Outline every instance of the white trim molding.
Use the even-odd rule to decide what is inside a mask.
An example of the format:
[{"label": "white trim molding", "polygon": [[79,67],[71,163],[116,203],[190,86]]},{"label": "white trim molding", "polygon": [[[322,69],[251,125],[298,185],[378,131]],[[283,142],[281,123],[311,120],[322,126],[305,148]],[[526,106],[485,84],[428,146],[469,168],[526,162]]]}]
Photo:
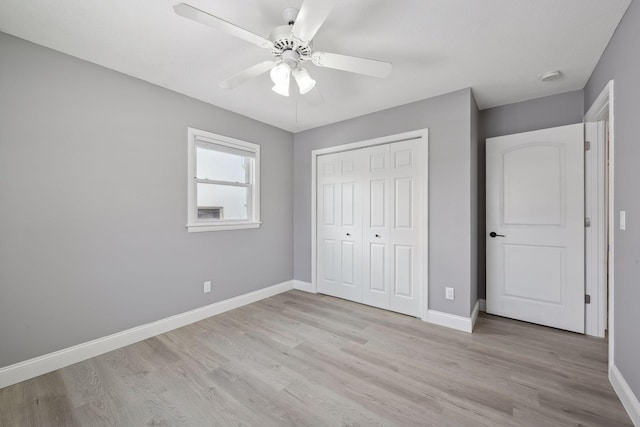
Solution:
[{"label": "white trim molding", "polygon": [[284,282],[225,300],[146,324],[51,353],[1,368],[0,369],[0,389],[8,386],[88,359],[158,335],[234,309],[293,289],[293,280]]},{"label": "white trim molding", "polygon": [[609,373],[609,379],[615,391],[632,421],[635,426],[640,426],[640,402],[618,369],[615,364],[610,364]]},{"label": "white trim molding", "polygon": [[426,322],[461,331],[463,332],[472,333],[479,311],[479,301],[477,301],[472,312],[471,317],[466,317],[428,309]]},{"label": "white trim molding", "polygon": [[293,289],[311,293],[316,293],[316,292],[312,284],[313,283],[297,280],[293,280]]},{"label": "white trim molding", "polygon": [[472,311],[471,316],[472,323],[471,328],[471,332],[473,332],[473,327],[474,329],[480,310],[480,300],[477,300]]},{"label": "white trim molding", "polygon": [[607,146],[607,125],[605,119],[597,122],[585,122],[585,141],[590,142],[590,149],[585,151],[585,217],[590,220],[590,226],[585,229],[585,293],[591,296],[590,304],[585,305],[585,333],[592,336],[605,337],[607,322],[606,318],[607,310],[606,304],[607,298],[607,223],[606,202],[607,160],[606,156]]},{"label": "white trim molding", "polygon": [[188,232],[205,232],[214,231],[231,230],[252,229],[259,228],[263,222],[239,222],[234,224],[231,223],[227,224],[221,224],[211,225],[203,224],[191,225],[187,225]]},{"label": "white trim molding", "polygon": [[585,122],[596,122],[603,119],[610,111],[610,107],[614,98],[614,80],[610,80],[593,103],[583,118]]},{"label": "white trim molding", "polygon": [[[260,219],[260,145],[253,143],[189,127],[188,132],[187,175],[188,193],[187,223],[186,227],[188,232],[202,232],[259,228],[262,223]],[[209,184],[228,187],[241,187],[246,189],[247,218],[239,220],[228,219],[200,220],[198,216],[199,207],[197,205],[198,196],[197,189],[198,184],[209,185]],[[249,162],[246,172],[246,182],[240,182],[224,180],[214,180],[197,176],[197,147],[205,147],[210,150],[243,157]]]},{"label": "white trim molding", "polygon": [[[584,123],[603,121],[607,121],[609,133],[608,144],[608,172],[606,179],[608,212],[607,235],[608,246],[607,278],[608,288],[604,292],[608,291],[607,324],[609,355],[608,360],[610,368],[614,362],[615,336],[615,279],[614,274],[615,252],[615,202],[614,186],[615,168],[615,145],[614,80],[610,80],[584,116]],[[587,320],[587,326],[591,323],[590,316]],[[603,296],[603,289],[598,293]]]}]

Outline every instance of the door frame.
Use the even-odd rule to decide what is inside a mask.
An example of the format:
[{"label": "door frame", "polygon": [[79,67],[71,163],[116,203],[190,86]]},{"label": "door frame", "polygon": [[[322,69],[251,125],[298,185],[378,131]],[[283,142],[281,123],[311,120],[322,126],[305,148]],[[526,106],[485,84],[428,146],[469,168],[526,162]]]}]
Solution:
[{"label": "door frame", "polygon": [[[606,224],[607,232],[606,251],[608,258],[606,280],[598,279],[597,274],[592,274],[589,278],[594,285],[593,289],[588,289],[591,295],[591,304],[586,305],[586,326],[588,335],[603,336],[604,328],[608,328],[609,367],[614,363],[614,239],[615,235],[614,178],[614,142],[615,138],[614,125],[614,81],[610,80],[584,116],[583,123],[591,123],[601,121],[607,122],[609,133],[608,144],[609,164],[608,173],[606,166],[607,157],[606,150],[607,139],[591,141],[591,150],[597,157],[597,164],[606,164],[602,174],[599,178],[603,179],[607,190],[608,218],[591,218],[592,223]],[[585,263],[597,263],[598,248],[590,247],[585,247]],[[596,197],[590,197],[594,204],[586,208],[591,212],[601,212],[605,201]],[[589,185],[592,180],[586,179],[585,191],[592,195],[597,195],[597,186]],[[587,228],[587,232],[597,232],[599,227]],[[595,237],[591,242],[599,242]],[[606,153],[601,156],[597,156],[598,153]],[[607,291],[609,304],[607,308]],[[608,327],[606,322],[608,316]]]},{"label": "door frame", "polygon": [[336,153],[368,147],[412,140],[418,140],[423,142],[422,174],[421,178],[424,184],[423,205],[423,218],[421,242],[423,250],[422,275],[422,282],[419,288],[422,294],[420,298],[420,319],[427,321],[428,301],[428,275],[429,271],[428,254],[428,178],[428,128],[391,135],[314,150],[311,154],[311,173],[312,181],[311,185],[312,239],[312,254],[311,267],[312,273],[311,292],[317,293],[317,255],[316,251],[317,239],[317,158],[321,155]]}]

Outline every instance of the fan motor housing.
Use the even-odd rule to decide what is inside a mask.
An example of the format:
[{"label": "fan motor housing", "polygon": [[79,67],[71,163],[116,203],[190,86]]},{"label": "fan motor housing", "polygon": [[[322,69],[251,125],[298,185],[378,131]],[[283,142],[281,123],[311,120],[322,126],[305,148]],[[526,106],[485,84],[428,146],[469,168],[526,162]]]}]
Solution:
[{"label": "fan motor housing", "polygon": [[299,40],[294,37],[291,32],[291,25],[284,25],[275,28],[271,33],[269,38],[273,43],[274,46],[271,50],[272,55],[277,58],[281,57],[282,53],[289,50],[297,53],[301,59],[306,59],[311,55],[312,49],[311,43],[306,43]]}]

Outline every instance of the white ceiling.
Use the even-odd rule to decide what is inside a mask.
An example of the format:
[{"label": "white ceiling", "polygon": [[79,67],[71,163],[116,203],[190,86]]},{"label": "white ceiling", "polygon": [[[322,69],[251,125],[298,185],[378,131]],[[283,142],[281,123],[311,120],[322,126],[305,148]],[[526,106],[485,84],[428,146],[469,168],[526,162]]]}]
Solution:
[{"label": "white ceiling", "polygon": [[[314,107],[299,96],[284,98],[272,92],[268,73],[233,90],[220,89],[216,83],[254,64],[271,58],[269,51],[175,15],[168,0],[0,0],[0,30],[36,43],[124,73],[293,132],[304,130],[468,87],[472,87],[480,109],[583,88],[631,0],[340,0],[314,39],[314,49],[392,62],[394,70],[387,79],[379,79],[308,65],[325,101]],[[279,11],[290,6],[299,7],[303,0],[185,0],[192,5],[266,37],[275,26],[282,25]],[[538,79],[545,71],[561,69],[565,76],[557,82],[543,83]]]}]

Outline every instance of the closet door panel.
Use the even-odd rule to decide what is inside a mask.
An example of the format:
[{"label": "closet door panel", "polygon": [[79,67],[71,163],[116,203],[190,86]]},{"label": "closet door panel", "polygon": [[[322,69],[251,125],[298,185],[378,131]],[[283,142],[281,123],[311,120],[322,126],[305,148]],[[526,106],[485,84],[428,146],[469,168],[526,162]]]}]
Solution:
[{"label": "closet door panel", "polygon": [[413,191],[414,181],[413,177],[394,178],[394,219],[395,217],[394,223],[395,229],[413,229]]},{"label": "closet door panel", "polygon": [[368,260],[367,264],[369,267],[369,281],[368,292],[380,293],[387,295],[388,293],[386,277],[386,245],[384,244],[370,243],[369,248]]},{"label": "closet door panel", "polygon": [[360,221],[355,216],[355,211],[357,210],[355,206],[355,191],[356,191],[354,182],[347,182],[342,184],[341,192],[342,196],[342,210],[341,217],[342,225],[346,227],[352,227],[356,226],[356,221]]},{"label": "closet door panel", "polygon": [[387,193],[386,189],[387,185],[387,179],[371,179],[369,182],[369,188],[364,191],[368,191],[369,197],[369,203],[367,207],[367,213],[369,217],[369,223],[370,227],[379,228],[383,229],[386,225],[386,213]]},{"label": "closet door panel", "polygon": [[362,303],[362,191],[361,187],[362,161],[357,151],[340,152],[340,190],[341,196],[340,227],[338,233],[340,244],[340,257],[341,279],[339,286],[339,295],[343,298]]},{"label": "closet door panel", "polygon": [[390,167],[389,145],[381,145],[360,150],[366,166],[363,176],[363,209],[365,213],[363,217],[363,229],[362,233],[364,249],[363,256],[363,303],[381,308],[389,309],[389,299],[391,290],[390,265],[391,258],[389,241],[390,198],[389,165]]},{"label": "closet door panel", "polygon": [[412,298],[414,292],[413,285],[414,281],[412,265],[413,263],[413,246],[398,245],[394,245],[394,296],[399,297]]},{"label": "closet door panel", "polygon": [[392,210],[391,227],[389,233],[390,240],[393,244],[390,263],[392,280],[389,306],[391,310],[414,316],[420,316],[420,298],[422,298],[422,279],[420,265],[426,263],[422,258],[422,208],[424,187],[420,159],[422,155],[422,145],[415,141],[407,141],[390,145],[390,157],[393,161],[390,171]]},{"label": "closet door panel", "polygon": [[318,292],[358,302],[362,302],[362,248],[361,233],[362,199],[360,162],[355,152],[347,152],[318,156],[317,201],[317,274]]},{"label": "closet door panel", "polygon": [[318,157],[317,198],[317,218],[316,222],[318,230],[317,237],[317,283],[319,292],[331,295],[338,296],[341,277],[339,228],[339,223],[341,208],[340,159],[337,154]]}]

